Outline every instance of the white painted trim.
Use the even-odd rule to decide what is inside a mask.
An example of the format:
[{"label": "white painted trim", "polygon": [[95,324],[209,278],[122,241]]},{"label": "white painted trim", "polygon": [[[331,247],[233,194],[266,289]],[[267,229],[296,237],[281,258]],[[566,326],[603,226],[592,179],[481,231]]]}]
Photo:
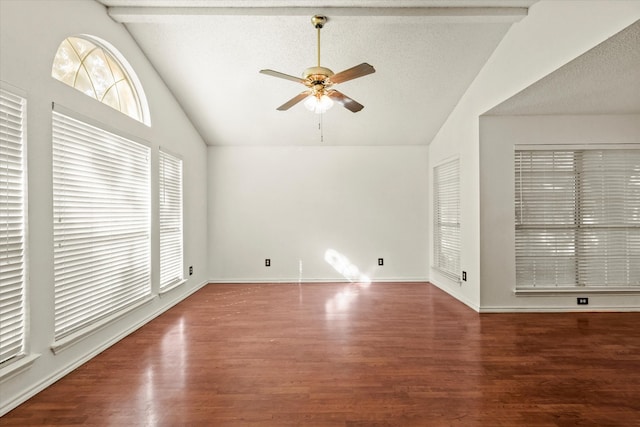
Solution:
[{"label": "white painted trim", "polygon": [[640,149],[640,144],[634,143],[625,143],[593,144],[577,144],[513,144],[514,151],[522,150],[525,151],[544,151],[555,150],[559,151],[566,150],[618,150]]},{"label": "white painted trim", "polygon": [[614,287],[608,288],[604,287],[600,288],[580,287],[573,287],[571,288],[540,288],[518,289],[513,289],[514,295],[523,297],[536,296],[534,297],[543,296],[577,295],[640,295],[640,288],[620,287]]},{"label": "white painted trim", "polygon": [[441,7],[428,6],[424,7],[396,7],[372,6],[364,7],[360,4],[356,7],[345,6],[340,0],[339,4],[321,7],[293,7],[275,4],[271,6],[249,7],[225,6],[220,3],[217,7],[209,6],[182,6],[172,7],[150,6],[113,6],[108,8],[109,16],[119,23],[160,23],[183,16],[232,16],[237,15],[260,16],[312,16],[318,13],[324,13],[330,16],[387,16],[400,17],[413,22],[417,20],[440,23],[516,23],[528,15],[528,6],[534,1],[529,1],[524,5],[518,5],[514,7]]},{"label": "white painted trim", "polygon": [[27,354],[25,355],[16,357],[16,360],[10,361],[7,366],[0,368],[0,384],[5,381],[23,372],[32,366],[35,361],[40,357],[40,354]]},{"label": "white painted trim", "polygon": [[[270,279],[266,278],[242,278],[224,279],[220,278],[216,279],[210,279],[208,283],[215,284],[292,284],[333,283],[360,283],[357,281],[350,281],[344,278],[334,278],[306,278],[302,280],[298,278],[274,278]],[[399,278],[376,278],[371,280],[371,283],[387,283],[400,282],[404,283],[411,282],[428,282],[427,277],[403,277]]]},{"label": "white painted trim", "polygon": [[[123,130],[110,124],[83,114],[58,102],[53,101],[51,105],[53,111],[63,115],[82,122],[91,126],[95,127],[123,138],[127,139],[151,149],[153,144],[141,137]],[[134,119],[131,119],[136,123],[145,124]]]},{"label": "white painted trim", "polygon": [[546,307],[542,306],[538,307],[481,307],[479,311],[481,313],[571,313],[580,312],[584,313],[591,312],[640,312],[640,307],[635,306],[595,306],[591,305],[587,308],[577,308],[574,306],[552,307]]},{"label": "white painted trim", "polygon": [[466,305],[470,308],[477,312],[480,312],[480,307],[469,300],[463,295],[454,291],[455,290],[449,287],[443,286],[431,280],[430,283],[441,290],[445,292],[457,300]]},{"label": "white painted trim", "polygon": [[182,279],[165,288],[159,291],[159,295],[161,298],[171,291],[181,286],[182,285],[187,282],[187,279]]},{"label": "white painted trim", "polygon": [[70,335],[57,340],[50,346],[54,354],[57,354],[76,344],[86,338],[98,332],[105,327],[143,306],[153,301],[157,297],[153,295],[150,295],[137,302],[120,310],[115,313],[88,326]]},{"label": "white painted trim", "polygon": [[431,266],[431,269],[437,272],[438,274],[451,281],[452,283],[460,285],[462,284],[462,279],[460,274],[459,276],[454,273],[452,273],[441,268],[437,266]]}]

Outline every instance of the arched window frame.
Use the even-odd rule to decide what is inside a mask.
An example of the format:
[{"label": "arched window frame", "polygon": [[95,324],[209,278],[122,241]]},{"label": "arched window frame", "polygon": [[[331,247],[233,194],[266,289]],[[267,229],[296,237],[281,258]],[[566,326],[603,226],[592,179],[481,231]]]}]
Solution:
[{"label": "arched window frame", "polygon": [[[52,77],[64,83],[109,106],[138,121],[150,126],[150,116],[148,104],[144,90],[140,81],[137,75],[129,63],[124,57],[113,45],[106,41],[95,36],[84,34],[78,35],[71,35],[66,38],[60,43],[52,65]],[[109,55],[120,69],[133,93],[137,105],[138,115],[136,117],[128,113],[121,108],[119,109],[99,98],[94,91],[94,96],[87,94],[75,85],[81,66],[89,75],[89,71],[85,66],[85,62],[89,56],[89,54],[84,55],[80,60],[79,67],[75,69],[74,85],[64,81],[55,75],[55,70],[56,62],[62,46],[70,38],[74,38],[81,39],[95,46],[93,50],[100,49],[106,56]],[[113,70],[109,69],[113,76]]]}]

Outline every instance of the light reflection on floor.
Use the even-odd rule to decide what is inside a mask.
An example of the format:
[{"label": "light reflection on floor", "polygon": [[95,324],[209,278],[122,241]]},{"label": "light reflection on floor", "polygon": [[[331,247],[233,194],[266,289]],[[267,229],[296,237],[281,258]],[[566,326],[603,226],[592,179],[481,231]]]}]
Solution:
[{"label": "light reflection on floor", "polygon": [[348,312],[350,306],[357,297],[361,288],[366,288],[370,286],[371,280],[366,275],[362,274],[357,266],[350,262],[346,256],[333,249],[328,249],[325,253],[325,261],[331,265],[334,269],[353,284],[357,284],[359,286],[348,285],[325,302],[325,312],[328,318],[335,314]]},{"label": "light reflection on floor", "polygon": [[172,328],[165,333],[160,344],[159,354],[162,354],[161,364],[151,364],[147,366],[141,382],[138,405],[146,415],[145,426],[158,426],[158,418],[159,408],[155,407],[158,400],[153,392],[164,384],[170,383],[176,396],[182,395],[186,386],[186,371],[188,367],[188,342],[185,329],[185,321],[183,316]]}]

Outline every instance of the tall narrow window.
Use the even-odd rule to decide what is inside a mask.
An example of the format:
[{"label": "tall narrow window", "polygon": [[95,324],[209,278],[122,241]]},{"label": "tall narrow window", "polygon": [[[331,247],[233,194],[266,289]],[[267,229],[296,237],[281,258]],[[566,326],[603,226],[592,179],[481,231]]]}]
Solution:
[{"label": "tall narrow window", "polygon": [[127,72],[123,63],[116,58],[116,52],[112,52],[104,46],[104,42],[99,46],[97,40],[80,37],[68,37],[60,45],[56,53],[52,67],[52,77],[117,110],[139,121],[144,121],[143,112],[144,106],[141,101],[140,90],[136,89],[131,71]]},{"label": "tall narrow window", "polygon": [[460,280],[460,208],[459,185],[459,160],[455,159],[434,168],[434,258],[435,268],[455,280]]},{"label": "tall narrow window", "polygon": [[640,150],[634,149],[582,150],[517,150],[515,154],[515,174],[516,288],[542,288],[583,287],[587,288],[640,287]]},{"label": "tall narrow window", "polygon": [[54,230],[55,338],[60,339],[119,311],[150,294],[150,183],[149,148],[145,146],[54,111],[53,116],[53,196]]},{"label": "tall narrow window", "polygon": [[25,331],[25,182],[24,157],[24,133],[25,99],[4,90],[0,90],[0,364],[24,353]]},{"label": "tall narrow window", "polygon": [[183,280],[183,226],[182,165],[182,160],[163,151],[160,151],[159,166],[159,175],[160,237],[160,291],[167,289]]}]

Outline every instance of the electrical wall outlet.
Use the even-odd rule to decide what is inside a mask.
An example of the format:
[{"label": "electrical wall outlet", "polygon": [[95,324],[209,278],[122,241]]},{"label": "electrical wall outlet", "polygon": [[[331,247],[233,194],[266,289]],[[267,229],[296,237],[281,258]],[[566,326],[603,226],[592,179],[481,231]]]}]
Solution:
[{"label": "electrical wall outlet", "polygon": [[266,267],[270,267],[271,263],[271,260],[267,258],[266,260],[265,258],[265,265]]},{"label": "electrical wall outlet", "polygon": [[467,275],[466,271],[462,271],[462,281],[467,281]]},{"label": "electrical wall outlet", "polygon": [[580,305],[588,305],[589,303],[589,299],[586,297],[578,297],[577,300],[577,304]]},{"label": "electrical wall outlet", "polygon": [[193,266],[190,266],[189,269],[189,274],[190,276],[193,275]]},{"label": "electrical wall outlet", "polygon": [[378,258],[378,264],[379,266],[383,266],[384,265],[384,261],[383,258]]}]

